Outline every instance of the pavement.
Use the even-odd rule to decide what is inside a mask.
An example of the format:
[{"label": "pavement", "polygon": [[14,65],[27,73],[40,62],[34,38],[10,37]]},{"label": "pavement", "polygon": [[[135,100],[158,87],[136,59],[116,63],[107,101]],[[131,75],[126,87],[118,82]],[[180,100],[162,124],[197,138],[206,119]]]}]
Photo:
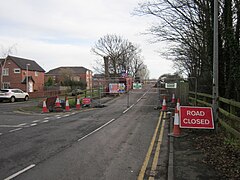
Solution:
[{"label": "pavement", "polygon": [[[196,140],[200,133],[194,133],[194,130],[185,129],[181,129],[181,137],[175,137],[169,136],[169,152],[168,175],[168,180],[205,180],[212,179],[210,180],[219,179],[223,179],[214,169],[213,167],[208,165],[204,163],[203,159],[206,158],[201,150],[196,147],[197,143]],[[170,122],[170,131],[172,131],[173,123],[174,122]]]}]

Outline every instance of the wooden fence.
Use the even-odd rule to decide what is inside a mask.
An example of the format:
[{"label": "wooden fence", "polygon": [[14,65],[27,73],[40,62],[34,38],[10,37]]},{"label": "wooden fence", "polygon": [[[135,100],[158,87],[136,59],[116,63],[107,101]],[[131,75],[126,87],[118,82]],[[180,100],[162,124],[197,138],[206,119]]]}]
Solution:
[{"label": "wooden fence", "polygon": [[[227,132],[228,132],[235,137],[239,139],[240,139],[240,102],[235,102],[237,101],[227,99],[225,98],[219,97],[219,119],[218,119],[221,126],[225,128]],[[199,106],[206,106],[211,107],[212,105],[212,95],[207,94],[203,93],[197,93],[197,99],[195,99],[195,92],[191,92],[190,90],[189,95],[189,103],[190,105],[194,105],[195,103]]]}]

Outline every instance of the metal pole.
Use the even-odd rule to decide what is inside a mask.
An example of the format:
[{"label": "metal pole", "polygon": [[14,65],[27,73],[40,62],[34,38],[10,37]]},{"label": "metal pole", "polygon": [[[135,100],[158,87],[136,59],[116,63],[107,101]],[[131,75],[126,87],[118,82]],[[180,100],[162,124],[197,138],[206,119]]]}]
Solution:
[{"label": "metal pole", "polygon": [[214,0],[214,29],[213,50],[213,95],[212,93],[213,98],[213,102],[212,102],[214,117],[215,126],[215,130],[218,131],[218,116],[219,98],[218,80],[218,0]]},{"label": "metal pole", "polygon": [[26,91],[28,94],[28,63],[26,66]]},{"label": "metal pole", "polygon": [[195,106],[197,106],[197,77],[195,77]]},{"label": "metal pole", "polygon": [[131,107],[130,106],[130,101],[129,103],[130,99],[129,94],[129,89],[128,91],[127,94],[128,92],[127,101],[127,108]]}]

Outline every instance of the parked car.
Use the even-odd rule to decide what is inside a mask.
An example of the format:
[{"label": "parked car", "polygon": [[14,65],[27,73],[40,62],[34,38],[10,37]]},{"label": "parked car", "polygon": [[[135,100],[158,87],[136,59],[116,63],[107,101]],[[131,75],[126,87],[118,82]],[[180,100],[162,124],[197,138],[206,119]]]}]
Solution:
[{"label": "parked car", "polygon": [[9,100],[11,102],[16,102],[14,101],[19,100],[21,99],[25,101],[29,100],[29,94],[25,92],[20,89],[1,89],[0,92],[0,101],[7,100]]}]

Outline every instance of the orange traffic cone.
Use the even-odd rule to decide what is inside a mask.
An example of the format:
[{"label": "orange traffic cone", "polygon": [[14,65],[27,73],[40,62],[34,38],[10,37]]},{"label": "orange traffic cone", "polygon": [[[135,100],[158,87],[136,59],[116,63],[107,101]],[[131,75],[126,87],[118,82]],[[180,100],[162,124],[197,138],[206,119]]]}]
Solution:
[{"label": "orange traffic cone", "polygon": [[42,113],[46,113],[49,112],[46,105],[46,100],[44,98],[43,102]]},{"label": "orange traffic cone", "polygon": [[176,108],[177,106],[177,110],[180,111],[180,99],[178,97]]},{"label": "orange traffic cone", "polygon": [[55,104],[55,107],[61,107],[60,101],[58,96],[57,96]]},{"label": "orange traffic cone", "polygon": [[180,137],[181,135],[181,131],[179,125],[180,123],[178,111],[176,106],[175,110],[174,120],[174,124],[173,131],[171,134],[168,135],[175,137]]},{"label": "orange traffic cone", "polygon": [[175,108],[174,122],[173,133],[174,136],[180,136],[181,132],[179,127],[180,121],[178,112],[179,112],[177,108]]},{"label": "orange traffic cone", "polygon": [[164,95],[162,106],[162,111],[166,111],[167,109],[166,100]]},{"label": "orange traffic cone", "polygon": [[171,103],[175,103],[175,94],[173,92],[172,97]]},{"label": "orange traffic cone", "polygon": [[79,110],[81,106],[80,103],[80,97],[78,96],[77,98],[76,109]]},{"label": "orange traffic cone", "polygon": [[67,96],[66,98],[65,102],[66,100],[65,109],[66,111],[70,111],[69,103],[68,98]]}]

